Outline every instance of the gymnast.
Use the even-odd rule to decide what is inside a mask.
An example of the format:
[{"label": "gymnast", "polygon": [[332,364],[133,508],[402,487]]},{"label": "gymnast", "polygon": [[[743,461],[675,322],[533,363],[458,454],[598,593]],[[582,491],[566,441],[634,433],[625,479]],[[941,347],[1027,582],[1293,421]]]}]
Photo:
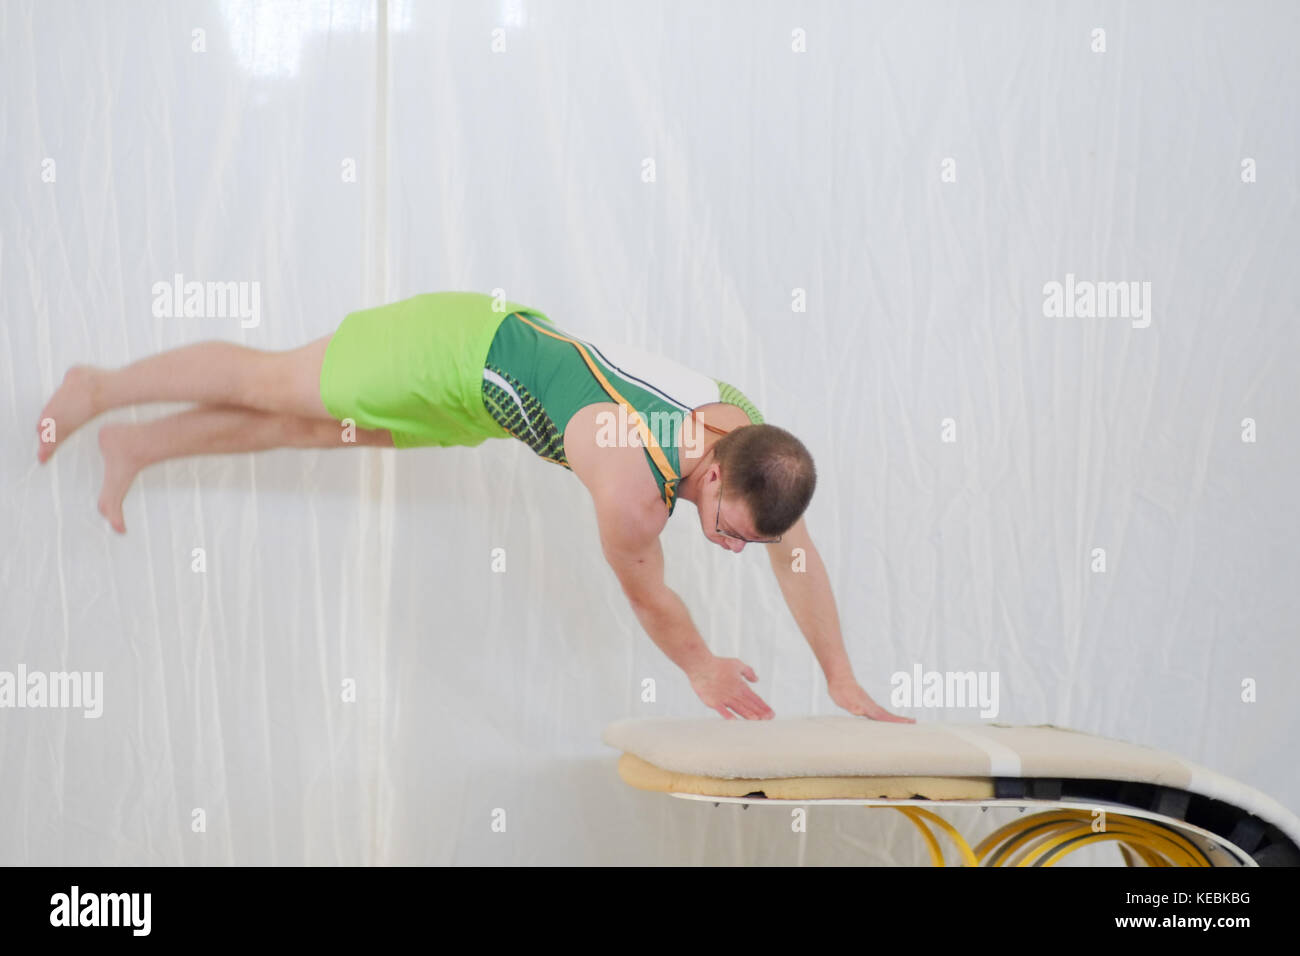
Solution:
[{"label": "gymnast", "polygon": [[147,402],[194,402],[195,407],[154,421],[104,426],[98,436],[106,470],[98,508],[116,531],[124,534],[123,500],[136,475],[148,465],[185,456],[250,452],[278,448],[477,446],[489,438],[517,438],[543,458],[571,470],[588,489],[595,508],[602,551],[642,626],[666,656],[684,671],[700,700],[727,719],[771,719],[773,711],[748,685],[759,678],[742,660],[712,655],[682,601],[666,584],[659,536],[680,498],[694,503],[705,538],[737,554],[749,543],[764,544],[782,594],[824,673],[834,703],[853,714],[881,721],[915,722],[884,710],[858,683],[851,670],[827,573],[802,519],[817,482],[813,459],[795,435],[768,423],[739,389],[658,356],[625,346],[600,346],[566,333],[536,309],[480,293],[445,291],[348,314],[333,333],[290,351],[267,352],[217,340],[179,347],[114,370],[73,365],[39,417],[39,459],[43,464],[78,427],[107,410]]}]

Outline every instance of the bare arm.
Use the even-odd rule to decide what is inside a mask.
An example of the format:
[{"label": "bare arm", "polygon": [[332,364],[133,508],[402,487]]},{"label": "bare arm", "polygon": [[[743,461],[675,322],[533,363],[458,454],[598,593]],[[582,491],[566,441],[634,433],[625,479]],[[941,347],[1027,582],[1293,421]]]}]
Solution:
[{"label": "bare arm", "polygon": [[714,656],[695,627],[684,602],[665,584],[663,552],[658,536],[666,520],[666,512],[656,500],[643,509],[630,511],[613,496],[607,496],[594,493],[604,556],[614,572],[641,625],[664,654],[685,672],[695,693],[707,705],[726,718],[766,719],[774,716],[769,706],[744,683],[757,681],[757,675],[739,659]]},{"label": "bare arm", "polygon": [[602,548],[606,559],[616,576],[638,620],[654,642],[688,677],[692,677],[712,660],[713,655],[696,628],[684,603],[664,582],[664,563],[662,547],[656,534],[647,539],[627,522],[608,515],[601,525]]},{"label": "bare arm", "polygon": [[857,682],[843,641],[839,619],[826,568],[801,518],[777,543],[767,545],[769,558],[783,596],[795,620],[825,674],[832,699],[840,706],[855,714],[875,719],[914,723],[912,718],[896,717],[879,706]]},{"label": "bare arm", "polygon": [[767,545],[769,558],[783,596],[797,624],[811,648],[829,683],[854,679],[851,665],[844,645],[837,611],[826,568],[801,518],[783,537],[779,543]]}]

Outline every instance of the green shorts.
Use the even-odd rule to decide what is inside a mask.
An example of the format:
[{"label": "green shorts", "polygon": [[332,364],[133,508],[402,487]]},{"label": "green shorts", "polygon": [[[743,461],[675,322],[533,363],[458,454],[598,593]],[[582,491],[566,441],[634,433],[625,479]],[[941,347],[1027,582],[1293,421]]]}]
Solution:
[{"label": "green shorts", "polygon": [[481,398],[484,366],[496,331],[507,315],[521,311],[550,320],[535,310],[509,302],[498,303],[493,297],[480,293],[450,292],[421,295],[380,307],[349,313],[335,332],[325,351],[320,378],[320,395],[328,413],[341,422],[350,418],[359,428],[390,431],[395,447],[478,445],[487,439],[512,437],[489,414]]}]

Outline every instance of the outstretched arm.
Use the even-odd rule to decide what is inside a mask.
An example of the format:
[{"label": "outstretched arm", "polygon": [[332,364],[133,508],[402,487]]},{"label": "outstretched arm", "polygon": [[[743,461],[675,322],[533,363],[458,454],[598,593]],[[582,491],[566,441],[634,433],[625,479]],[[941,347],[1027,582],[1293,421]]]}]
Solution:
[{"label": "outstretched arm", "polygon": [[915,723],[914,719],[891,714],[873,700],[855,679],[842,637],[839,619],[826,569],[802,518],[777,543],[767,545],[769,558],[785,601],[827,678],[829,693],[837,705],[854,714],[879,720]]},{"label": "outstretched arm", "polygon": [[737,658],[722,658],[714,656],[695,627],[684,602],[665,584],[663,554],[658,535],[667,519],[661,505],[653,500],[640,512],[614,497],[594,494],[603,553],[621,585],[639,622],[664,654],[685,672],[695,692],[705,704],[726,718],[767,719],[773,716],[771,709],[747,684],[758,680],[753,670]]}]

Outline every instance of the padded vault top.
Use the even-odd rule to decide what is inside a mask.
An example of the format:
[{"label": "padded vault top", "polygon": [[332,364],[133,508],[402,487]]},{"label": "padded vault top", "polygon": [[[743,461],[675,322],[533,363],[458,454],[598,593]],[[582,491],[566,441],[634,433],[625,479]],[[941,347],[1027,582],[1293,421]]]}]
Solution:
[{"label": "padded vault top", "polygon": [[666,770],[711,777],[763,779],[796,777],[883,776],[1074,778],[1132,781],[1176,788],[1229,802],[1273,824],[1300,844],[1300,818],[1266,795],[1223,775],[1161,750],[1048,725],[1014,726],[1000,724],[902,723],[875,721],[846,715],[779,718],[765,721],[725,720],[720,717],[625,719],[610,724],[601,736],[605,743]]}]

